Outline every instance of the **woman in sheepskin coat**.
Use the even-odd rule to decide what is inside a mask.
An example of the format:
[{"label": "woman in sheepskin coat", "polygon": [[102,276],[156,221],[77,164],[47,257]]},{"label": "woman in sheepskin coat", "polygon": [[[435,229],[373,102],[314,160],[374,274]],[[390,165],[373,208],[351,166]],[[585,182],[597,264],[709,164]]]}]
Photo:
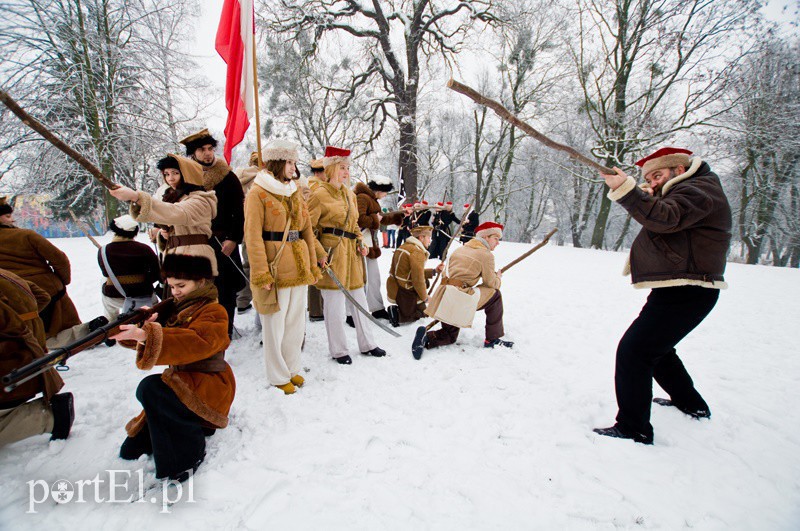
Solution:
[{"label": "woman in sheepskin coat", "polygon": [[249,254],[251,289],[254,303],[262,324],[262,337],[268,381],[286,394],[293,394],[305,381],[299,373],[301,349],[305,332],[305,315],[308,284],[315,284],[323,276],[317,264],[317,251],[318,243],[314,237],[307,206],[293,177],[298,156],[296,144],[278,140],[272,142],[264,151],[265,169],[257,173],[245,201],[245,241]]},{"label": "woman in sheepskin coat", "polygon": [[162,374],[146,376],[137,387],[136,395],[144,410],[126,425],[127,437],[121,446],[120,458],[134,460],[145,454],[153,454],[157,477],[183,481],[195,471],[205,458],[205,437],[227,426],[229,412],[235,393],[235,379],[231,368],[224,359],[224,351],[231,344],[227,332],[227,312],[217,301],[217,289],[213,282],[210,260],[206,257],[173,254],[165,256],[163,269],[174,298],[174,307],[169,311],[156,314],[139,328],[135,325],[122,325],[120,333],[114,336],[124,346],[136,348],[136,367],[148,371],[157,365],[169,366]]},{"label": "woman in sheepskin coat", "polygon": [[[368,249],[362,245],[362,236],[357,222],[359,214],[355,196],[345,183],[349,181],[349,150],[328,146],[323,157],[324,172],[319,185],[313,188],[309,203],[309,210],[315,234],[324,251],[320,263],[327,264],[350,295],[366,310],[367,304],[364,288],[365,278],[363,259]],[[323,301],[323,312],[331,356],[340,364],[351,364],[353,360],[349,357],[344,325],[346,305],[348,306],[355,325],[359,349],[362,354],[380,357],[386,353],[377,346],[366,323],[367,319],[354,309],[329,275],[324,275],[316,287],[321,290]]]},{"label": "woman in sheepskin coat", "polygon": [[130,215],[139,222],[153,222],[162,226],[158,236],[159,247],[166,255],[175,254],[206,257],[210,260],[213,276],[217,276],[217,263],[214,251],[208,242],[212,233],[211,222],[216,214],[217,200],[215,192],[203,190],[203,170],[199,163],[178,155],[170,154],[158,162],[157,166],[166,182],[169,186],[161,198],[123,186],[109,192],[118,199],[131,202]]}]

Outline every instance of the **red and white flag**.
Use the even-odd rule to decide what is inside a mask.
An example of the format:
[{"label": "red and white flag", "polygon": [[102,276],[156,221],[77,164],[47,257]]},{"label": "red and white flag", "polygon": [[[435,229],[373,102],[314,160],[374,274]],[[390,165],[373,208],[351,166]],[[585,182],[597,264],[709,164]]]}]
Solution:
[{"label": "red and white flag", "polygon": [[227,64],[227,70],[225,99],[228,116],[225,128],[224,158],[230,163],[232,148],[242,141],[250,123],[250,117],[255,114],[254,99],[254,64],[253,60],[254,10],[253,0],[225,0],[216,37],[215,46],[218,53]]}]

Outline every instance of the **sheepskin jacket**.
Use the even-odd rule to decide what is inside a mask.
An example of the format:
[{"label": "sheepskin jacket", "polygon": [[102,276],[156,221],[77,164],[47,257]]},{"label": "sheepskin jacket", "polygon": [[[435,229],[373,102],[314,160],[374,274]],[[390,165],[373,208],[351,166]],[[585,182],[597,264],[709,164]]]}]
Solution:
[{"label": "sheepskin jacket", "polygon": [[712,172],[708,164],[695,156],[686,172],[668,180],[654,197],[637,185],[631,176],[619,187],[607,195],[622,206],[643,226],[632,245],[625,273],[630,272],[634,288],[653,288],[692,285],[715,289],[725,289],[727,285],[724,280],[727,253],[730,245],[732,223],[730,206],[717,175]]},{"label": "sheepskin jacket", "polygon": [[362,182],[358,182],[353,189],[356,196],[358,209],[358,225],[361,230],[365,245],[369,247],[367,259],[376,259],[381,256],[381,248],[379,234],[381,225],[401,224],[404,216],[401,212],[385,217],[379,220],[378,216],[382,211],[375,192]]},{"label": "sheepskin jacket", "polygon": [[434,270],[424,268],[429,255],[423,244],[416,238],[411,235],[394,253],[386,282],[387,296],[390,302],[395,302],[399,288],[415,291],[419,300],[424,302],[427,298],[427,280],[433,276]]}]

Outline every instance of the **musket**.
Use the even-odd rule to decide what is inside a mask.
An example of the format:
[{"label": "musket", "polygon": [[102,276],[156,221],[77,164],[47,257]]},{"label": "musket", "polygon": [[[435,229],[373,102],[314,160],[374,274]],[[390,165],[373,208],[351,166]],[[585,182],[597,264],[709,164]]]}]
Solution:
[{"label": "musket", "polygon": [[[430,210],[441,210],[445,207],[440,207],[436,205],[429,205],[412,209],[412,213],[421,211]],[[406,210],[404,209],[400,209],[398,210],[381,213],[381,216],[384,217],[399,214],[405,214]]]},{"label": "musket", "polygon": [[168,298],[147,309],[142,308],[125,313],[117,319],[90,332],[85,336],[63,347],[54,350],[28,364],[13,370],[1,379],[5,391],[10,392],[20,385],[24,383],[54,367],[62,372],[69,369],[66,363],[70,357],[84,350],[99,344],[118,332],[121,325],[128,324],[138,324],[172,304],[173,298]]},{"label": "musket", "polygon": [[484,96],[470,87],[454,80],[450,79],[447,83],[447,87],[455,91],[468,97],[478,104],[485,106],[491,109],[502,119],[513,125],[540,142],[553,149],[567,153],[570,157],[599,172],[602,174],[611,175],[615,174],[614,170],[601,165],[569,146],[554,141],[541,133],[528,124],[524,122],[498,102]]},{"label": "musket", "polygon": [[75,222],[78,227],[84,234],[94,245],[96,248],[101,249],[102,247],[92,235],[90,235],[83,222],[79,220],[73,210],[70,207],[68,210],[72,218]]},{"label": "musket", "polygon": [[61,151],[74,160],[105,186],[111,190],[121,187],[109,179],[93,164],[50,131],[41,123],[31,116],[23,109],[19,105],[7,92],[0,90],[0,101],[26,125],[35,131]]},{"label": "musket", "polygon": [[[470,203],[470,207],[463,213],[462,218],[457,229],[449,241],[442,253],[441,262],[445,261],[450,247],[455,240],[459,237],[461,233],[469,215],[472,211],[477,200],[477,194],[476,194],[472,203]],[[428,292],[428,296],[432,293],[441,276],[442,271],[439,271],[432,282]]]}]

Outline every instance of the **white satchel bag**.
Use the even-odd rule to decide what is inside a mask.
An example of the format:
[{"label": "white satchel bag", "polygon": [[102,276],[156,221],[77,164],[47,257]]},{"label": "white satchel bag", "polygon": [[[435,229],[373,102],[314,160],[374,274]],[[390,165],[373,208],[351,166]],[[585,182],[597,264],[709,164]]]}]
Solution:
[{"label": "white satchel bag", "polygon": [[[453,285],[443,285],[438,288],[443,291],[440,302],[433,317],[440,321],[459,328],[471,328],[472,324],[480,299],[480,290],[472,287],[471,294]],[[445,270],[444,274],[449,278],[449,259],[445,265]]]}]

